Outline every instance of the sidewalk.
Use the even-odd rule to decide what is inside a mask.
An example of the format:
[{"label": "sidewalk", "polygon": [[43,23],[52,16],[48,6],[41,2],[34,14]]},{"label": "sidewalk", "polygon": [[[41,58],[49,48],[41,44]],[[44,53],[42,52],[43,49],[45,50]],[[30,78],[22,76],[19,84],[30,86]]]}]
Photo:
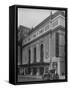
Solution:
[{"label": "sidewalk", "polygon": [[24,75],[20,75],[18,76],[18,80],[19,82],[28,81],[37,81],[42,80],[41,76],[36,76],[32,75],[34,76],[30,75],[28,75],[22,76]]},{"label": "sidewalk", "polygon": [[59,79],[65,79],[65,76],[59,76]]}]

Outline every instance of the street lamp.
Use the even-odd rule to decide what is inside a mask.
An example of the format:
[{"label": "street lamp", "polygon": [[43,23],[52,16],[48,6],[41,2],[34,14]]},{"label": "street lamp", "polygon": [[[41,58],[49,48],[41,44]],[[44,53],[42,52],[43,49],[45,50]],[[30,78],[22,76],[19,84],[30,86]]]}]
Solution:
[{"label": "street lamp", "polygon": [[49,46],[50,52],[50,71],[52,68],[52,52],[53,54],[52,49],[52,9],[50,12],[50,43],[49,41],[50,48]]}]

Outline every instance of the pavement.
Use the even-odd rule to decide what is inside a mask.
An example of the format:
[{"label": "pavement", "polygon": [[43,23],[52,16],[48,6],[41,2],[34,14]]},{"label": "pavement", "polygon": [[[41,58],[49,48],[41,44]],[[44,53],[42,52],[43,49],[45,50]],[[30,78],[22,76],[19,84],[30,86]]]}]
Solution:
[{"label": "pavement", "polygon": [[18,76],[18,80],[19,82],[32,81],[38,81],[42,80],[41,76],[36,76],[26,75],[28,76],[24,75],[26,76],[20,75]]},{"label": "pavement", "polygon": [[59,76],[59,79],[65,79],[65,76]]},{"label": "pavement", "polygon": [[[42,76],[37,76],[39,75],[36,76],[32,75],[34,76],[30,75],[24,75],[26,76],[22,75],[18,75],[18,82],[22,82],[31,81],[41,81],[42,80]],[[61,79],[65,79],[65,76],[59,76],[59,81]]]}]

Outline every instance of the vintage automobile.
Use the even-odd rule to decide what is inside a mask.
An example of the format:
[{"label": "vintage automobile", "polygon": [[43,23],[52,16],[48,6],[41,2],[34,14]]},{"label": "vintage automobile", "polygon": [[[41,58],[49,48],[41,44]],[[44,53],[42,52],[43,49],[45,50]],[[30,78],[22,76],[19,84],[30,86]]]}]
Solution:
[{"label": "vintage automobile", "polygon": [[59,75],[57,73],[56,74],[54,69],[53,69],[51,70],[50,70],[42,76],[42,79],[45,80],[58,80],[59,79]]}]

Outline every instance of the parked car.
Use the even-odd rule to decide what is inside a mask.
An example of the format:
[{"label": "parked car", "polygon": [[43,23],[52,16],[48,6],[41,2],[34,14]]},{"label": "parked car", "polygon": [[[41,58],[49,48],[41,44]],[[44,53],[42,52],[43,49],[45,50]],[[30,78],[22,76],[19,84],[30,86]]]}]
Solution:
[{"label": "parked car", "polygon": [[43,80],[50,80],[50,74],[49,73],[45,73],[42,77]]},{"label": "parked car", "polygon": [[59,79],[59,75],[56,73],[55,75],[55,70],[53,69],[51,70],[50,70],[42,76],[42,79],[45,80],[55,80]]}]

